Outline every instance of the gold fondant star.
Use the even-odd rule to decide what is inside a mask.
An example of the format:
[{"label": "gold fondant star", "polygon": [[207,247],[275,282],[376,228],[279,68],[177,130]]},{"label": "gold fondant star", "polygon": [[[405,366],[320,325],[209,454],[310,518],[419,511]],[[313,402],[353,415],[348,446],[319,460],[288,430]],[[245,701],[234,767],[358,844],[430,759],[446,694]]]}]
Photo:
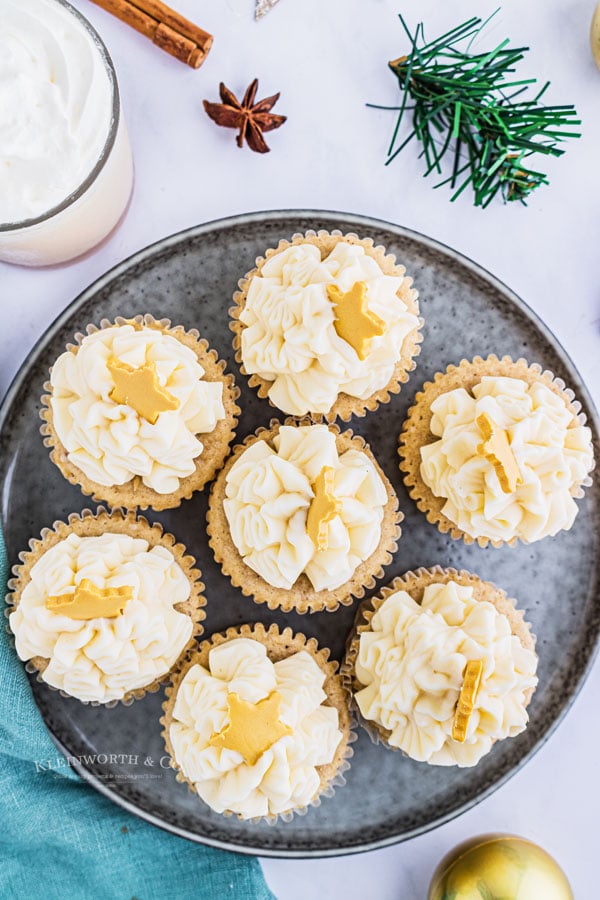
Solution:
[{"label": "gold fondant star", "polygon": [[314,495],[308,510],[306,525],[308,535],[317,549],[323,551],[328,549],[328,524],[341,512],[342,506],[340,500],[333,495],[334,484],[334,469],[330,467],[323,467],[312,487]]},{"label": "gold fondant star", "polygon": [[462,685],[452,726],[452,738],[458,742],[465,742],[468,724],[474,708],[474,704],[480,687],[483,668],[483,660],[478,659],[468,661],[465,667]]},{"label": "gold fondant star", "polygon": [[348,292],[343,292],[335,285],[327,285],[327,291],[329,299],[334,305],[334,326],[337,333],[342,339],[351,345],[356,352],[360,360],[364,360],[370,351],[371,342],[373,338],[384,334],[386,324],[384,320],[368,309],[366,300],[367,286],[365,282],[356,282]]},{"label": "gold fondant star", "polygon": [[478,453],[483,454],[493,465],[504,493],[512,493],[518,484],[522,483],[522,478],[520,470],[510,444],[507,432],[499,427],[486,413],[482,413],[476,420],[484,440],[478,447]]},{"label": "gold fondant star", "polygon": [[139,368],[135,368],[111,356],[107,365],[113,380],[114,387],[108,396],[116,403],[128,405],[149,422],[155,424],[161,412],[178,409],[180,401],[159,384],[155,363],[146,363]]},{"label": "gold fondant star", "polygon": [[235,692],[228,693],[228,708],[229,722],[221,732],[213,734],[209,741],[209,745],[225,748],[239,752],[247,763],[253,766],[264,752],[283,736],[292,733],[292,729],[280,721],[279,714],[281,695],[276,691],[272,691],[267,697],[255,704],[244,700]]},{"label": "gold fondant star", "polygon": [[128,601],[133,598],[133,587],[129,586],[99,588],[90,579],[83,579],[75,588],[75,593],[52,596],[48,597],[45,604],[47,609],[75,620],[88,620],[96,618],[109,618],[121,615]]}]

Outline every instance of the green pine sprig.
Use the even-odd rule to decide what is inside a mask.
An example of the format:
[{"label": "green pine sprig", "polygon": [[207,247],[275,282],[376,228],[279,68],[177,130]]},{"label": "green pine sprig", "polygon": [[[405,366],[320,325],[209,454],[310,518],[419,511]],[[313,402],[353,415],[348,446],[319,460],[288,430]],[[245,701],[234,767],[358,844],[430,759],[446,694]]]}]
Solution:
[{"label": "green pine sprig", "polygon": [[[488,53],[470,54],[470,44],[488,22],[474,17],[430,42],[425,41],[423,22],[418,25],[413,36],[401,14],[400,20],[411,45],[410,52],[388,64],[398,79],[402,95],[401,106],[383,107],[370,104],[373,108],[398,110],[398,114],[385,165],[392,162],[414,137],[422,144],[421,156],[426,162],[425,177],[434,171],[443,177],[436,187],[450,184],[453,202],[467,187],[472,186],[475,206],[487,207],[499,193],[505,201],[525,201],[534,189],[549,182],[545,174],[530,167],[528,159],[536,154],[559,156],[565,152],[557,145],[568,138],[581,137],[574,127],[581,124],[573,105],[547,106],[541,103],[549,82],[532,96],[525,96],[538,79],[516,79],[513,74],[529,47],[509,48],[507,39]],[[407,112],[412,112],[412,132],[400,142],[400,127]]]}]

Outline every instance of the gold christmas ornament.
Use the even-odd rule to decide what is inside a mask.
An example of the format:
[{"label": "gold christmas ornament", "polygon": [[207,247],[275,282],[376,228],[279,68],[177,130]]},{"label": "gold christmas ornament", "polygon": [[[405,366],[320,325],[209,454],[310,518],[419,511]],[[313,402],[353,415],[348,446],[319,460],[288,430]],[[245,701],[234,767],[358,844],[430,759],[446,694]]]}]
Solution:
[{"label": "gold christmas ornament", "polygon": [[505,900],[574,900],[574,896],[565,874],[556,861],[541,847],[521,837],[504,834],[479,835],[459,845],[443,858],[436,870],[429,887],[428,900],[481,900],[485,898],[501,898]]},{"label": "gold christmas ornament", "polygon": [[597,66],[600,70],[600,1],[596,8],[593,16],[591,25],[590,38],[592,53]]}]

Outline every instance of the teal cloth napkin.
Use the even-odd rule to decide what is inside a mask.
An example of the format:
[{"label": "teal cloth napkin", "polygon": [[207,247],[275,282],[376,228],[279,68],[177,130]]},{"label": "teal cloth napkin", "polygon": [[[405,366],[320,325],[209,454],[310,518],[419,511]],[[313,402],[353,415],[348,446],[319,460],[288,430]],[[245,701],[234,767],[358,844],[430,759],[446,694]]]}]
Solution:
[{"label": "teal cloth napkin", "polygon": [[[18,659],[2,618],[0,625],[0,898],[16,900],[154,900],[197,898],[201,900],[273,900],[256,859],[198,845],[155,828],[124,811],[91,788],[69,766],[53,771],[38,766],[45,761],[62,759],[51,739],[33,699],[23,665]],[[0,533],[0,601],[4,595],[8,571],[5,547]]]}]

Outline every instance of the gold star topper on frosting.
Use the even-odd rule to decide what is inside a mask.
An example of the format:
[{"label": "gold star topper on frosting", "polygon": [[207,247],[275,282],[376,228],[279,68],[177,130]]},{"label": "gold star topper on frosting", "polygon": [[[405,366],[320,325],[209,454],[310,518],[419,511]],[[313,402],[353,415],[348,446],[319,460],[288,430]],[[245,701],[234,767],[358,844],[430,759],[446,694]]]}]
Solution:
[{"label": "gold star topper on frosting", "polygon": [[266,750],[282,737],[292,733],[292,729],[280,721],[279,714],[281,695],[276,691],[272,691],[267,697],[254,704],[241,698],[234,692],[228,693],[228,708],[229,722],[221,732],[213,734],[209,741],[209,745],[238,751],[249,765],[253,766]]},{"label": "gold star topper on frosting", "polygon": [[312,487],[314,495],[308,510],[306,525],[308,535],[317,549],[323,551],[328,549],[328,524],[341,512],[342,506],[340,500],[333,495],[335,474],[333,468],[325,466],[321,470]]},{"label": "gold star topper on frosting", "polygon": [[469,660],[466,664],[463,677],[463,681],[452,726],[452,739],[463,744],[466,738],[468,724],[474,708],[474,704],[480,687],[483,668],[483,659]]},{"label": "gold star topper on frosting", "polygon": [[138,369],[111,356],[107,364],[114,386],[108,397],[116,403],[128,405],[149,422],[155,424],[161,412],[177,409],[180,404],[178,399],[159,384],[155,363],[146,363]]},{"label": "gold star topper on frosting", "polygon": [[129,586],[99,588],[90,580],[84,578],[75,588],[74,593],[51,596],[46,600],[46,608],[50,611],[67,616],[75,620],[88,620],[96,618],[111,618],[121,615],[128,601],[133,598],[133,587]]},{"label": "gold star topper on frosting", "polygon": [[343,292],[335,284],[327,285],[328,298],[334,304],[334,326],[337,333],[341,338],[352,346],[361,361],[365,359],[370,351],[371,342],[373,338],[384,334],[386,322],[367,308],[367,286],[365,282],[356,282],[348,292]]},{"label": "gold star topper on frosting", "polygon": [[482,413],[476,420],[484,440],[478,447],[478,453],[483,454],[493,465],[504,493],[512,493],[518,484],[522,483],[522,478],[520,470],[510,444],[507,432],[499,427],[490,417],[487,413]]}]

